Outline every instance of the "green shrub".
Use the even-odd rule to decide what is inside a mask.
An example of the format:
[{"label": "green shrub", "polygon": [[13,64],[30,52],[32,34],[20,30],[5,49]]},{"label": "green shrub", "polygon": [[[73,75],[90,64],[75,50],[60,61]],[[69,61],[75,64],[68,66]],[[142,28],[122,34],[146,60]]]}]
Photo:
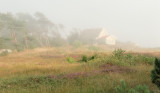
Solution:
[{"label": "green shrub", "polygon": [[68,63],[74,63],[76,61],[71,57],[67,56],[66,59]]},{"label": "green shrub", "polygon": [[135,61],[139,62],[140,64],[140,62],[146,64],[152,65],[154,63],[154,59],[156,58],[150,56],[142,55],[138,55],[137,54],[136,59]]},{"label": "green shrub", "polygon": [[159,89],[160,89],[160,59],[155,58],[155,60],[154,65],[155,63],[154,68],[151,72],[151,77],[152,83],[156,84]]},{"label": "green shrub", "polygon": [[108,64],[119,65],[124,66],[137,65],[141,64],[148,65],[152,65],[154,62],[154,57],[140,54],[138,55],[133,54],[129,53],[125,53],[125,51],[120,49],[116,49],[118,50],[114,50],[112,54],[113,55],[104,55],[106,56],[102,55],[96,55],[96,54],[92,56],[88,56],[84,55],[82,56],[80,61],[83,62],[90,62],[88,61],[95,62],[100,62],[106,64],[106,63]]},{"label": "green shrub", "polygon": [[152,93],[154,92],[150,91],[147,85],[139,85],[134,88],[128,88],[124,80],[121,80],[120,82],[120,86],[117,86],[116,89],[116,93]]},{"label": "green shrub", "polygon": [[94,55],[89,58],[89,60],[93,60],[97,58],[97,54]]},{"label": "green shrub", "polygon": [[82,58],[81,62],[82,61],[87,62],[88,61],[88,57],[85,55],[83,55]]},{"label": "green shrub", "polygon": [[137,65],[141,64],[148,65],[152,65],[154,62],[154,57],[150,56],[142,55],[138,55],[127,53],[125,53],[120,50],[121,51],[117,50],[119,51],[118,53],[116,49],[116,53],[114,50],[114,53],[111,55],[100,56],[100,54],[97,58],[95,55],[95,59],[97,59],[93,61],[96,62],[94,61],[100,62],[106,64],[106,63],[108,64],[119,65],[124,66]]},{"label": "green shrub", "polygon": [[97,58],[97,54],[96,53],[95,55],[88,57],[85,55],[82,56],[81,61],[83,62],[87,62],[93,60]]},{"label": "green shrub", "polygon": [[117,59],[122,59],[124,56],[125,50],[119,49],[117,49],[112,52],[112,56]]},{"label": "green shrub", "polygon": [[[142,64],[151,65],[154,63],[154,57],[150,56],[142,55],[138,54],[140,55],[128,54],[130,53],[126,54],[128,53],[124,54],[121,52],[117,53],[119,52],[117,52],[116,56],[115,56],[111,58],[115,59],[120,62],[125,62],[125,64],[132,65]],[[120,53],[121,55],[122,56],[119,55]]]},{"label": "green shrub", "polygon": [[125,57],[125,59],[129,59],[129,60],[135,57],[133,54],[126,54]]}]

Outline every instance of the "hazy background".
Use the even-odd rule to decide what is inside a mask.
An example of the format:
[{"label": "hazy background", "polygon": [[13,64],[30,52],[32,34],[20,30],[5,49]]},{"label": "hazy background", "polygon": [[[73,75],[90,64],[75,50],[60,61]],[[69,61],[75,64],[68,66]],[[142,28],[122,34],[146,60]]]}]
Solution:
[{"label": "hazy background", "polygon": [[160,33],[160,0],[0,0],[0,12],[4,13],[5,12],[9,12],[16,13],[21,12],[28,13],[32,14],[38,11],[43,13],[51,20],[55,23],[59,23],[64,24],[65,27],[69,29],[72,28],[80,28],[85,29],[83,28],[101,27],[105,27],[109,33],[115,35],[119,40],[124,41],[132,41],[142,46],[147,47],[159,47],[160,45],[159,39]]}]

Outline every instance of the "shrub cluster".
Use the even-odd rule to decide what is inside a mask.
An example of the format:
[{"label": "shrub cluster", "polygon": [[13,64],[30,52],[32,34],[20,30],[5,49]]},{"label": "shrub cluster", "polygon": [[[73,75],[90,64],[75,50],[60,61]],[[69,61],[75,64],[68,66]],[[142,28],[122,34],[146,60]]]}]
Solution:
[{"label": "shrub cluster", "polygon": [[122,59],[124,56],[125,50],[119,49],[117,49],[112,52],[112,56],[117,59]]},{"label": "shrub cluster", "polygon": [[128,53],[125,53],[125,51],[121,49],[117,49],[113,51],[112,54],[111,58],[108,60],[111,60],[115,62],[113,63],[117,62],[116,63],[124,65],[130,65],[143,64],[152,65],[154,61],[154,57],[150,56],[148,56],[140,54],[136,55]]},{"label": "shrub cluster", "polygon": [[[97,54],[90,56],[83,55],[81,58],[78,62],[94,62],[99,64],[101,63],[99,62],[104,63],[107,64],[105,63],[116,65],[128,66],[133,65],[145,64],[146,65],[153,65],[154,61],[154,57],[152,56],[148,56],[141,54],[136,55],[134,54],[129,53],[125,53],[125,51],[121,49],[117,49],[113,51],[112,54],[113,55],[108,55],[104,54],[100,55],[99,53],[97,56]],[[74,59],[70,57],[68,57],[66,58],[69,63],[75,62],[74,61]]]},{"label": "shrub cluster", "polygon": [[68,63],[74,63],[75,62],[74,58],[73,58],[69,56],[67,56],[66,59]]},{"label": "shrub cluster", "polygon": [[82,56],[80,61],[83,62],[87,62],[93,60],[97,58],[97,55],[96,54],[92,56],[88,56],[84,55]]}]

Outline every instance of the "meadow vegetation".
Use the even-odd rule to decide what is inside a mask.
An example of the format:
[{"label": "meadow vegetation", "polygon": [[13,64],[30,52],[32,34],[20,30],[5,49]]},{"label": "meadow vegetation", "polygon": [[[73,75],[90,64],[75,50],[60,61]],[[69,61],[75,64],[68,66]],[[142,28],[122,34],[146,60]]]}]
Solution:
[{"label": "meadow vegetation", "polygon": [[[87,47],[83,48],[67,47],[57,47],[53,48],[39,48],[17,52],[16,51],[10,54],[0,57],[0,93],[152,93],[151,90],[155,93],[159,93],[160,92],[156,85],[152,84],[150,76],[152,70],[154,66],[154,62],[155,56],[151,55],[154,53],[145,53],[131,52],[125,51],[121,49],[117,49],[112,52],[103,51],[91,49]],[[125,81],[119,81],[123,79]]]},{"label": "meadow vegetation", "polygon": [[119,93],[154,93],[154,92],[149,90],[148,86],[144,85],[138,85],[134,88],[132,88],[128,89],[126,84],[124,80],[121,80],[120,84],[121,82],[121,86],[117,86],[116,88],[116,92]]}]

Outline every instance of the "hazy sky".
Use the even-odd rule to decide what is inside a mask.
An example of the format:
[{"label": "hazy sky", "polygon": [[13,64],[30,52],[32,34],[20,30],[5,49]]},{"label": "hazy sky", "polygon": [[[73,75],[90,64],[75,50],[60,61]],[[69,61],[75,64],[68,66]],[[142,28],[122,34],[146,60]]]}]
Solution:
[{"label": "hazy sky", "polygon": [[43,13],[50,19],[55,23],[61,23],[70,28],[72,27],[79,28],[103,27],[107,29],[109,33],[115,35],[119,40],[124,41],[132,41],[142,46],[149,47],[160,47],[160,0],[0,0],[0,12],[11,12],[15,13],[20,12],[30,13],[32,14],[38,11]]}]

